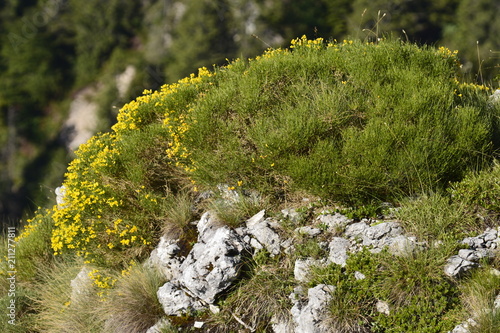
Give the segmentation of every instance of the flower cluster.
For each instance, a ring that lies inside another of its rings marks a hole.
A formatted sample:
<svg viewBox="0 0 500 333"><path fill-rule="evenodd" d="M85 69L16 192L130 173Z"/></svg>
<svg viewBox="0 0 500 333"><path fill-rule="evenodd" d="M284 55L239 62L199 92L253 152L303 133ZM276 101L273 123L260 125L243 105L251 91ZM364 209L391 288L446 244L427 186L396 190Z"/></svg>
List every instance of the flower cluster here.
<svg viewBox="0 0 500 333"><path fill-rule="evenodd" d="M308 48L316 49L320 49L323 47L324 43L324 39L322 38L318 38L314 40L310 40L304 35L300 38L294 39L291 41L291 45L290 48L295 48L304 46Z"/></svg>
<svg viewBox="0 0 500 333"><path fill-rule="evenodd" d="M195 171L195 167L190 159L190 154L187 149L183 144L185 134L189 129L189 116L193 109L190 104L180 106L176 104L176 109L167 109L164 111L162 121L163 125L167 130L170 139L166 153L169 158L174 161L174 165L182 168L189 173ZM162 92L177 89L182 86L186 86L197 87L202 83L205 78L210 78L216 74L210 72L204 67L198 69L198 75L192 74L190 76L178 81L178 83L171 85L164 85L161 89ZM199 88L197 96L200 98L204 96L203 89ZM181 110L184 112L179 112Z"/></svg>
<svg viewBox="0 0 500 333"><path fill-rule="evenodd" d="M98 269L93 269L92 271L88 273L89 278L93 281L94 286L95 286L99 289L100 289L97 293L99 297L103 298L107 295L107 290L112 289L117 280L118 279L107 276L102 275Z"/></svg>
<svg viewBox="0 0 500 333"><path fill-rule="evenodd" d="M30 219L27 220L25 225L22 231L15 239L16 243L22 240L23 239L29 238L31 235L36 233L38 229L42 226L43 220L47 216L49 215L50 210L46 209L42 209L41 207L38 207L37 211L35 212L35 216Z"/></svg>
<svg viewBox="0 0 500 333"><path fill-rule="evenodd" d="M109 194L109 188L101 180L105 172L116 165L119 152L115 147L115 137L112 133L94 137L85 144L81 145L76 153L77 157L72 161L66 174L64 198L64 205L54 206L52 213L55 228L52 233L52 247L56 255L67 250L75 251L79 255L86 258L91 254L88 247L94 242L103 226L102 216L105 209L119 206L122 202Z"/></svg>

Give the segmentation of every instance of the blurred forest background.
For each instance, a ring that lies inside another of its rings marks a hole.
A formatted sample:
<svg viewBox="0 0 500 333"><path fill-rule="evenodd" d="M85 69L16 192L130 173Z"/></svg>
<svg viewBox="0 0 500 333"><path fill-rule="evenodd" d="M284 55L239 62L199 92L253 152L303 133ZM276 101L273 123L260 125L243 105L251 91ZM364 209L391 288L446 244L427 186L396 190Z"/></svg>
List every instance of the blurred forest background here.
<svg viewBox="0 0 500 333"><path fill-rule="evenodd" d="M48 203L54 196L54 190L60 183L75 148L93 133L109 129L122 105L141 94L144 89L154 89L188 75L203 66L223 65L236 58L254 57L267 48L287 47L291 39L302 36L342 40L346 38L371 40L388 35L407 41L457 49L463 65L463 73L468 79L497 88L499 79L500 47L500 0L193 0L1 0L0 8L0 221L3 227L16 224L35 209Z"/></svg>

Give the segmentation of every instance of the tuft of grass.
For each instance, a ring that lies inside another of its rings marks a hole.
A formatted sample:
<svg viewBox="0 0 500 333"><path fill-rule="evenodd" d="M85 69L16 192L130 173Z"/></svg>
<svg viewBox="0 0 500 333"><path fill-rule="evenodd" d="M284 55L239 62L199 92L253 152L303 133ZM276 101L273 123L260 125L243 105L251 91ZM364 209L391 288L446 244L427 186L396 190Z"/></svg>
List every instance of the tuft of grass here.
<svg viewBox="0 0 500 333"><path fill-rule="evenodd" d="M288 296L293 290L294 283L293 272L293 261L289 260L281 261L263 254L258 256L257 260L248 277L240 282L220 305L221 309L220 313L209 318L208 323L211 328L210 332L225 333L229 333L251 328L254 332L266 332L271 330L271 318L285 321L290 320L289 310L292 306L291 302Z"/></svg>
<svg viewBox="0 0 500 333"><path fill-rule="evenodd" d="M3 317L0 323L0 331L4 332L21 333L30 333L36 331L37 327L37 315L35 307L33 305L33 300L35 297L35 291L30 284L26 285L17 280L15 284L15 289L11 289L9 281L5 278L2 277L0 285L0 305L4 311ZM13 300L15 303L15 317L6 316L12 312L9 311ZM14 319L14 325L8 322Z"/></svg>
<svg viewBox="0 0 500 333"><path fill-rule="evenodd" d="M500 177L500 161L496 160L491 168L487 168L479 172L471 172L460 182L453 184L450 190L450 192L454 199L463 203L469 206L470 210L477 212L486 218L495 219L500 216L500 184L498 180Z"/></svg>
<svg viewBox="0 0 500 333"><path fill-rule="evenodd" d="M196 212L194 210L194 202L189 192L185 191L181 191L174 196L170 196L167 205L162 230L162 234L169 234L176 237L182 236L183 234L187 233L190 227L189 223L193 221L196 216Z"/></svg>
<svg viewBox="0 0 500 333"><path fill-rule="evenodd" d="M219 220L226 225L233 227L241 226L243 222L263 209L265 209L268 204L267 198L253 193L247 194L240 190L235 197L231 199L217 198L212 199L208 204L208 208L216 213Z"/></svg>
<svg viewBox="0 0 500 333"><path fill-rule="evenodd" d="M436 192L437 193L425 194L416 198L406 198L400 201L401 206L395 213L396 217L401 221L402 225L407 232L414 235L420 240L443 240L456 239L469 233L479 231L482 226L473 214L471 214L466 205L460 201L454 200L447 194Z"/></svg>
<svg viewBox="0 0 500 333"><path fill-rule="evenodd" d="M75 261L56 261L51 265L46 267L41 273L42 279L34 289L38 292L35 301L35 307L37 311L37 329L41 332L84 332L95 333L102 332L103 322L99 316L99 309L101 302L96 290L91 287L87 292L83 292L76 298L72 299L72 294L71 281L78 275L82 268L82 264L79 260Z"/></svg>
<svg viewBox="0 0 500 333"><path fill-rule="evenodd" d="M500 328L500 309L495 309L493 305L496 297L500 292L500 276L491 271L491 267L485 266L473 272L467 280L461 284L460 288L462 292L461 297L462 302L466 310L466 315L474 319L477 325L472 328L473 332L484 333L497 332Z"/></svg>
<svg viewBox="0 0 500 333"><path fill-rule="evenodd" d="M126 332L135 333L144 332L165 315L162 307L157 298L157 290L166 282L162 275L154 269L140 264L133 264L129 270L123 272L123 276L118 279L113 289L103 303L100 310L105 322L105 332Z"/></svg>

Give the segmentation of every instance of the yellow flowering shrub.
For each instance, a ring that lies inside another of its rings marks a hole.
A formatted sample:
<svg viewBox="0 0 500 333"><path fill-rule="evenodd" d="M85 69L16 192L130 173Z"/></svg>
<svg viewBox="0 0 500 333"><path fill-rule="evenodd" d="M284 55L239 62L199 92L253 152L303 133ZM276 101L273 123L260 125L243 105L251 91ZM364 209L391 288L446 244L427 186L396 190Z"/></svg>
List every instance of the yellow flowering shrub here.
<svg viewBox="0 0 500 333"><path fill-rule="evenodd" d="M54 206L50 216L55 220L51 240L55 255L70 252L84 258L86 262L110 265L124 262L138 254L143 255L155 244L169 194L165 187L167 183L160 184L156 177L160 176L167 179L176 167L184 172L192 170L188 152L182 144L182 139L189 126L187 118L190 110L189 100L200 97L203 91L204 80L213 76L206 68L200 68L198 75L193 75L176 83L164 86L158 91L144 91L143 95L122 107L117 118L118 122L112 127L112 132L95 136L77 150L76 157L71 163L65 176L63 204Z"/></svg>

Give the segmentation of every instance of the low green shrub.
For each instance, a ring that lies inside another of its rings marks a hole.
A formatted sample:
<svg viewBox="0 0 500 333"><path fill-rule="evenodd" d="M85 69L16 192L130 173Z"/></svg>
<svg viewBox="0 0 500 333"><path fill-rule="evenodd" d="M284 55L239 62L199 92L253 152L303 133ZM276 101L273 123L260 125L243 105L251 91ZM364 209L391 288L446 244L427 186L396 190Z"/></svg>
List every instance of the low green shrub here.
<svg viewBox="0 0 500 333"><path fill-rule="evenodd" d="M293 52L279 49L270 51L248 63L238 61L219 71L213 78L215 89L210 89L194 104L190 114L194 121L185 134L185 143L195 166L193 178L210 183L244 181L270 193L286 185L279 183L281 175L288 175L295 189L302 189L321 196L350 203L365 203L374 200L388 200L402 194L417 193L430 189L445 187L450 181L459 180L470 167L482 163L484 156L491 156L496 111L486 107L488 94L485 87L458 83L457 56L444 48L438 50L392 41L385 41L375 45L352 42L326 44L320 39L313 41L295 40Z"/></svg>
<svg viewBox="0 0 500 333"><path fill-rule="evenodd" d="M140 264L134 264L126 271L124 271L117 281L114 287L102 303L100 311L102 316L105 320L105 332L126 332L135 333L144 332L158 321L164 314L163 309L157 298L157 291L166 281L162 275L154 269Z"/></svg>
<svg viewBox="0 0 500 333"><path fill-rule="evenodd" d="M455 200L460 201L470 206L471 209L481 209L488 214L492 214L498 216L500 215L500 163L497 159L491 168L487 168L478 172L472 172L466 176L462 181L454 184L450 190L451 194Z"/></svg>
<svg viewBox="0 0 500 333"><path fill-rule="evenodd" d="M461 299L466 311L463 315L464 318L471 317L476 321L477 325L473 328L473 332L481 333L496 332L500 327L500 311L494 308L494 303L495 299L500 292L500 276L491 271L492 266L484 265L486 266L473 272L471 276L460 286L462 292Z"/></svg>
<svg viewBox="0 0 500 333"><path fill-rule="evenodd" d="M425 240L429 241L457 239L462 236L468 235L468 233L482 231L482 225L473 214L470 214L467 205L460 201L455 200L445 193L435 192L437 193L425 194L416 198L406 198L400 201L400 207L395 211L395 215L404 227L405 231L417 237L421 241Z"/></svg>
<svg viewBox="0 0 500 333"><path fill-rule="evenodd" d="M323 267L317 267L312 270L311 279L308 285L311 287L321 283L334 286L332 293L332 300L329 304L329 312L325 322L328 326L341 332L441 332L451 329L455 321L454 315L459 305L458 290L454 283L445 276L442 269L445 258L445 251L428 251L416 252L407 256L395 256L384 251L378 254L373 254L366 248L360 252L351 255L348 259L345 267L334 264ZM377 301L386 301L389 306L389 314L379 313L376 309ZM362 279L356 278L355 272L359 272L366 276Z"/></svg>
<svg viewBox="0 0 500 333"><path fill-rule="evenodd" d="M456 310L459 306L458 289L455 283L444 274L443 267L447 259L452 253L452 246L443 246L439 248L413 252L405 256L397 256L386 254L380 258L380 275L376 284L375 293L376 297L389 302L391 314L387 315L381 313L376 315L376 322L380 332L445 332L452 329L455 323L455 316Z"/></svg>
<svg viewBox="0 0 500 333"><path fill-rule="evenodd" d="M331 293L332 298L328 306L328 312L324 320L324 325L331 328L333 331L344 332L371 332L370 327L372 326L375 309L376 300L374 296L373 285L376 278L375 273L378 265L370 254L366 251L349 257L347 265L344 268L334 263L324 267L315 267L311 270L310 281L307 287L313 287L318 284L324 284L331 285L335 288ZM355 275L356 270L365 275L365 279L357 279Z"/></svg>

